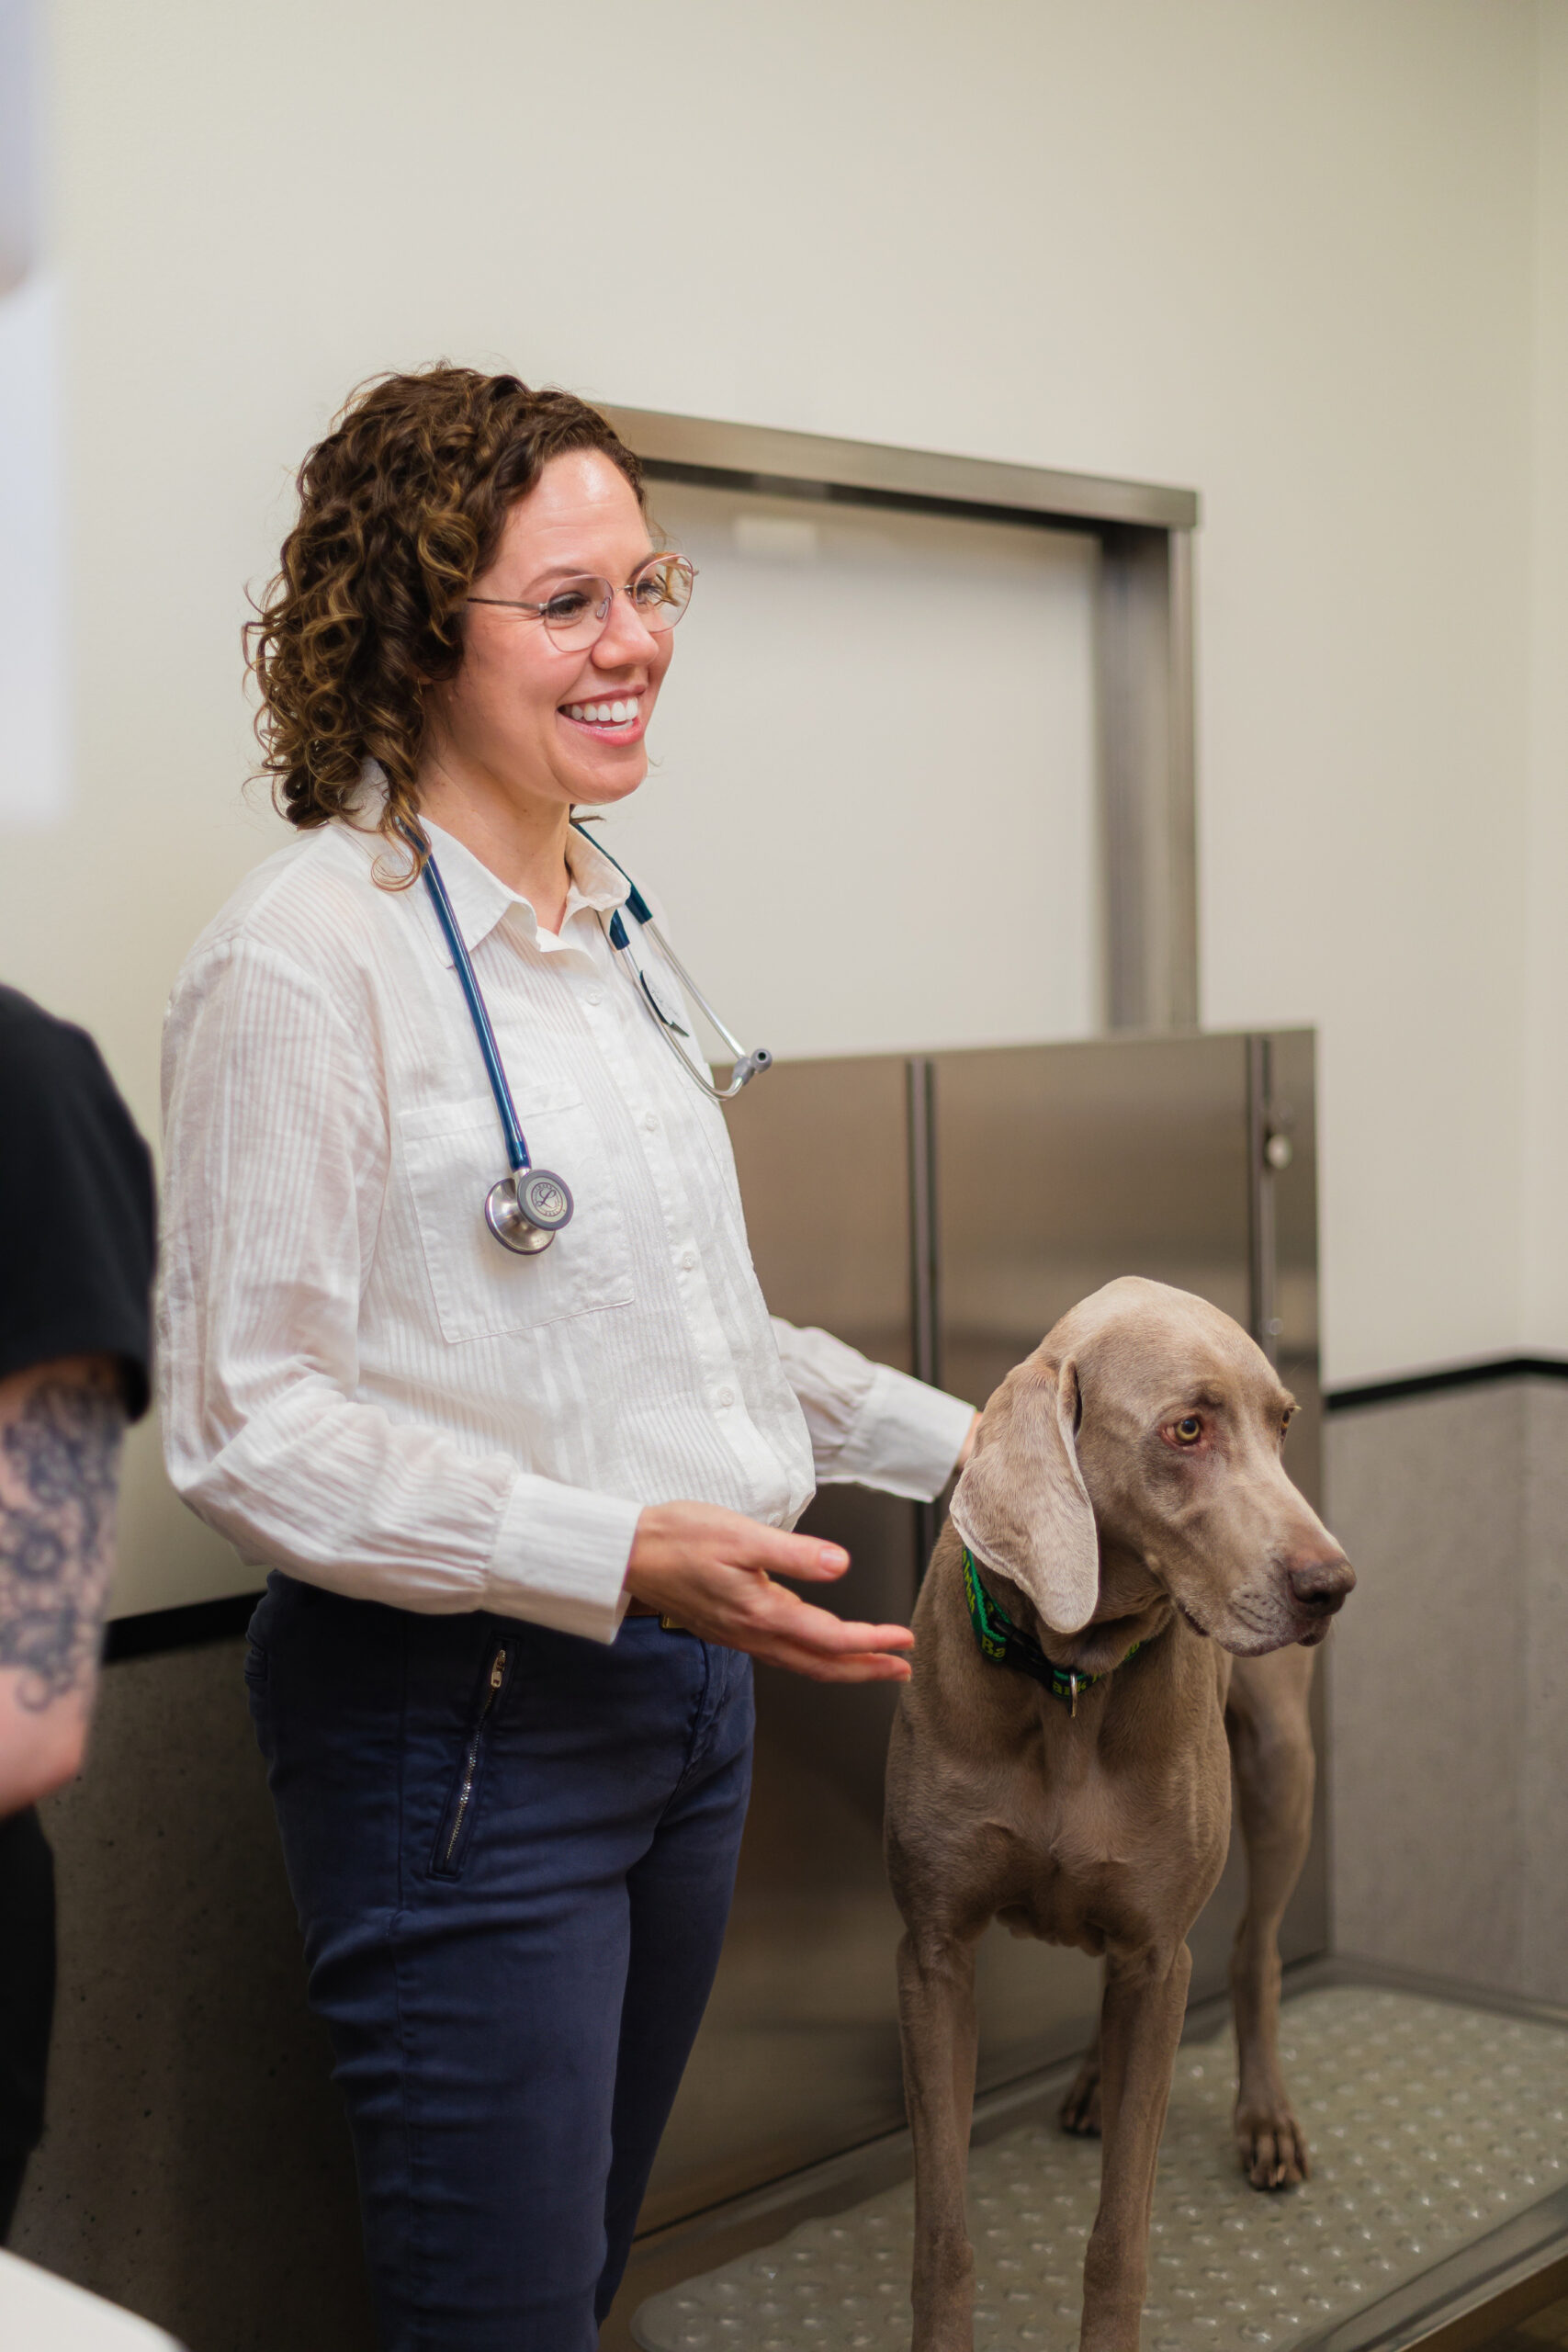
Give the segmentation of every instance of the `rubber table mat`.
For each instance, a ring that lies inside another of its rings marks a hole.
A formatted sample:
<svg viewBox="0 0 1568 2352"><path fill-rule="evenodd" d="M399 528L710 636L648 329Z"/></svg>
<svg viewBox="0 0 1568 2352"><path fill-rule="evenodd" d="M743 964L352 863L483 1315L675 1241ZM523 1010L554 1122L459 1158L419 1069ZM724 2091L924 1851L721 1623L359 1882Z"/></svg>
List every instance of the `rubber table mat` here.
<svg viewBox="0 0 1568 2352"><path fill-rule="evenodd" d="M1390 1990L1350 1986L1301 1995L1282 2012L1281 2061L1314 2165L1312 2180L1292 2192L1258 2193L1243 2179L1231 2135L1235 2057L1229 2032L1179 2052L1156 2181L1143 2345L1153 2352L1277 2352L1319 2335L1568 2184L1568 2030ZM913 2188L906 2182L836 2217L807 2221L776 2245L755 2251L643 2303L633 2329L645 2352L907 2352ZM1082 2261L1099 2196L1100 2146L1031 2122L971 2152L968 2207L977 2265L976 2352L1074 2352L1079 2329Z"/></svg>

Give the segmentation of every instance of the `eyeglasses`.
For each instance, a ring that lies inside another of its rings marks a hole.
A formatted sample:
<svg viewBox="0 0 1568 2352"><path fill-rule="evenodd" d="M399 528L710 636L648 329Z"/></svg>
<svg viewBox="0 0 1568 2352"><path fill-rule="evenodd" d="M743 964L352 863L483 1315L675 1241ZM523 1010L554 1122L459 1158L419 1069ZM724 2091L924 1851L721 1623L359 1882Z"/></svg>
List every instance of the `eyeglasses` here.
<svg viewBox="0 0 1568 2352"><path fill-rule="evenodd" d="M567 580L545 603L470 595L466 602L522 611L541 620L555 644L564 650L585 650L595 645L606 630L615 594L625 594L645 628L658 635L672 630L689 604L696 572L685 557L658 553L647 560L619 592L604 577L586 576Z"/></svg>

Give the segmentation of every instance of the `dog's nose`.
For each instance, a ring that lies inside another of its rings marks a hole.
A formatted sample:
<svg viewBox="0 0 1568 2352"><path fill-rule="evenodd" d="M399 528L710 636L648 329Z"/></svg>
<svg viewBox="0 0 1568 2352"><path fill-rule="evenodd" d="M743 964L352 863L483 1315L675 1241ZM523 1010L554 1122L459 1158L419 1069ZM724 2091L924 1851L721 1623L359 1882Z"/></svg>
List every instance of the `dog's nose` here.
<svg viewBox="0 0 1568 2352"><path fill-rule="evenodd" d="M1337 1548L1330 1551L1305 1549L1288 1555L1284 1563L1286 1577L1297 1604L1317 1616L1337 1612L1356 1583L1355 1572L1343 1554Z"/></svg>

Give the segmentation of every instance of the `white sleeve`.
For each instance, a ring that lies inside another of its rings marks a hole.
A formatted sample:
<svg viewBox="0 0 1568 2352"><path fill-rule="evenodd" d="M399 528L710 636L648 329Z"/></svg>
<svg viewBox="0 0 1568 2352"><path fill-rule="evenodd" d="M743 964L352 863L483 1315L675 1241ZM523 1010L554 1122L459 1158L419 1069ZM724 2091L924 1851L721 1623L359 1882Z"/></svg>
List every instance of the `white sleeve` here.
<svg viewBox="0 0 1568 2352"><path fill-rule="evenodd" d="M858 1483L913 1500L933 1500L952 1475L973 1418L973 1407L904 1374L873 1362L818 1328L799 1329L775 1317L772 1323L786 1377L800 1404L810 1433L818 1484Z"/></svg>
<svg viewBox="0 0 1568 2352"><path fill-rule="evenodd" d="M272 950L243 941L220 945L181 977L165 1026L164 1086L166 1166L157 1351L166 1461L175 1489L253 1565L272 1566L345 1594L432 1613L487 1610L607 1642L626 1610L621 1587L638 1515L637 1505L525 1473L506 1454L467 1452L437 1428L400 1420L357 1396L357 1311L389 1174L388 1119L362 1050L314 978Z"/></svg>

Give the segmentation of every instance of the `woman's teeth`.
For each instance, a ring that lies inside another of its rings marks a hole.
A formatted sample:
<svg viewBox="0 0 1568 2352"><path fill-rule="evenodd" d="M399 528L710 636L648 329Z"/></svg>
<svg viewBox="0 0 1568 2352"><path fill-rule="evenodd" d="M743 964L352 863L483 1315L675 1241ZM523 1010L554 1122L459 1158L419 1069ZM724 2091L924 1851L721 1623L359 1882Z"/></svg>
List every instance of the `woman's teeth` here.
<svg viewBox="0 0 1568 2352"><path fill-rule="evenodd" d="M623 725L636 718L638 707L637 698L569 706L567 715L574 720L601 725Z"/></svg>

